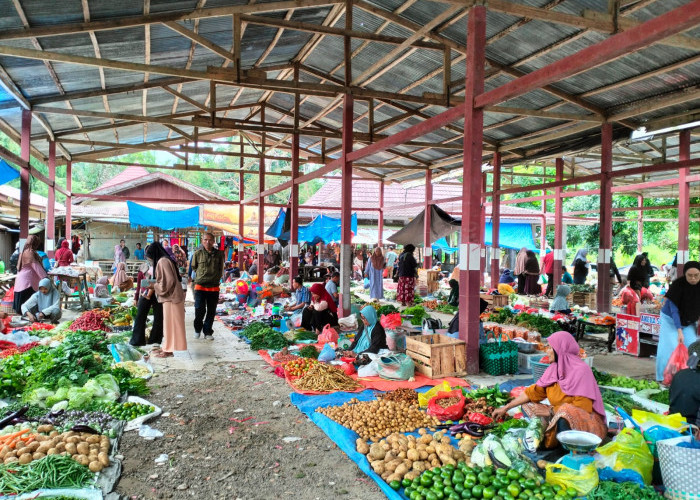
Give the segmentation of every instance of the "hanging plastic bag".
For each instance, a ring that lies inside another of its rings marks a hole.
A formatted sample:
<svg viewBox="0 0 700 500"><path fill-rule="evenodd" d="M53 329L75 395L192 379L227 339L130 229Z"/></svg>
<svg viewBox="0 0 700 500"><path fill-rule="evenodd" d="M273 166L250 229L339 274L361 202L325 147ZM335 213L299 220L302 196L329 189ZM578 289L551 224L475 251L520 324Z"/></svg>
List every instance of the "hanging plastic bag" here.
<svg viewBox="0 0 700 500"><path fill-rule="evenodd" d="M337 332L328 324L324 328L321 334L318 338L318 342L322 344L331 343L337 343L339 336Z"/></svg>
<svg viewBox="0 0 700 500"><path fill-rule="evenodd" d="M636 482L642 486L650 483L652 478L653 456L644 438L641 433L631 428L624 428L614 441L598 448L596 459L600 480L612 480L618 482L631 481Z"/></svg>
<svg viewBox="0 0 700 500"><path fill-rule="evenodd" d="M464 414L464 410L465 398L460 389L459 389L448 392L440 392L428 402L428 407L427 414L434 416L442 421L451 420L460 420ZM441 406L445 404L443 400L457 398L458 398L458 401L448 406Z"/></svg>
<svg viewBox="0 0 700 500"><path fill-rule="evenodd" d="M663 384L669 386L671 383L673 378L678 371L687 368L687 364L689 356L687 347L682 342L678 345L671 355L668 363L664 370L663 376L664 374Z"/></svg>
<svg viewBox="0 0 700 500"><path fill-rule="evenodd" d="M390 380L400 380L398 381L412 380L415 372L415 363L410 357L404 354L396 354L392 356L384 357L379 358L377 369L378 375L382 378Z"/></svg>
<svg viewBox="0 0 700 500"><path fill-rule="evenodd" d="M560 485L565 490L568 488L574 488L580 497L584 497L598 486L599 482L599 477L598 472L594 463L588 463L581 466L578 470L558 464L551 464L546 467L546 483L553 485Z"/></svg>
<svg viewBox="0 0 700 500"><path fill-rule="evenodd" d="M382 315L379 323L387 330L392 330L402 325L403 321L400 313L390 313L392 314Z"/></svg>
<svg viewBox="0 0 700 500"><path fill-rule="evenodd" d="M336 358L334 349L332 348L330 344L325 344L318 357L318 361L325 362L331 361Z"/></svg>
<svg viewBox="0 0 700 500"><path fill-rule="evenodd" d="M441 384L435 386L429 390L418 394L419 405L424 408L427 407L430 400L431 399L440 392L448 392L452 390L451 386L448 382L443 380Z"/></svg>

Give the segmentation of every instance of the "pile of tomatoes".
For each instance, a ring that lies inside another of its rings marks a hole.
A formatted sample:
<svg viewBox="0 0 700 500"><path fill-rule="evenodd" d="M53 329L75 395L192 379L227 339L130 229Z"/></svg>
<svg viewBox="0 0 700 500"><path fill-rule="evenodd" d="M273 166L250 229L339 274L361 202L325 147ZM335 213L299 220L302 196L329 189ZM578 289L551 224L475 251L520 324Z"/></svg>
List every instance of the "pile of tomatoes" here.
<svg viewBox="0 0 700 500"><path fill-rule="evenodd" d="M304 375L313 365L318 364L317 360L310 358L300 358L288 362L283 365L285 372L290 376L295 377L299 377Z"/></svg>

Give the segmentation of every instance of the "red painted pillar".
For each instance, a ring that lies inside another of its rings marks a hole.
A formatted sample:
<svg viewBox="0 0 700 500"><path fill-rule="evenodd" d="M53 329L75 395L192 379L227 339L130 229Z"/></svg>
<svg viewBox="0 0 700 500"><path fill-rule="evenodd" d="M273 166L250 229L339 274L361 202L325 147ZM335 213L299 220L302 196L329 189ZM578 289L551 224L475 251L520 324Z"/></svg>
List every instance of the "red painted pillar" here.
<svg viewBox="0 0 700 500"><path fill-rule="evenodd" d="M555 223L553 268L553 291L556 295L556 287L561 283L562 271L562 267L564 263L563 238L563 199L561 198L562 190L561 186L555 189ZM556 181L563 181L563 176L564 162L563 158L556 158L555 162L556 170Z"/></svg>
<svg viewBox="0 0 700 500"><path fill-rule="evenodd" d="M290 276L292 279L298 275L299 259L298 231L299 221L299 185L295 182L299 175L299 153L300 149L298 128L299 124L300 93L296 93L294 99L294 132L292 136L292 151L291 174L292 184L290 198L290 207L286 215L290 218L290 256L289 260L290 270ZM294 80L298 82L299 70L298 65L294 66Z"/></svg>
<svg viewBox="0 0 700 500"><path fill-rule="evenodd" d="M639 210L637 217L637 254L641 253L643 250L643 232L644 228L643 219L644 221L643 215L643 211ZM642 209L641 208L645 205L643 203L644 199L642 195L638 195L638 208Z"/></svg>
<svg viewBox="0 0 700 500"><path fill-rule="evenodd" d="M493 159L493 173L492 190L494 194L492 197L492 234L491 257L491 288L498 288L500 274L500 249L499 245L500 229L500 194L499 194L501 178L501 152L495 152Z"/></svg>
<svg viewBox="0 0 700 500"><path fill-rule="evenodd" d="M22 166L20 170L20 231L19 235L20 239L20 248L22 248L28 236L29 224L30 194L30 170L29 166L30 156L31 126L32 115L30 110L22 110L21 152L21 158L26 162L26 166Z"/></svg>
<svg viewBox="0 0 700 500"><path fill-rule="evenodd" d="M264 196L259 196L258 205L259 209L258 220L258 234L257 257L258 283L263 283L264 267L264 249L265 229L264 225L265 221L264 217L265 207L265 201ZM264 147L264 141L261 149L262 153L260 158L259 173L259 188L261 194L265 189L265 170Z"/></svg>
<svg viewBox="0 0 700 500"><path fill-rule="evenodd" d="M467 360L467 373L472 374L479 373L479 328L480 306L480 250L483 235L480 230L481 177L483 128L483 108L474 108L474 97L483 93L484 84L485 35L486 31L486 8L481 5L475 5L470 10L468 16L466 63L464 136L462 221L459 265L460 269L459 326L459 338L466 342Z"/></svg>
<svg viewBox="0 0 700 500"><path fill-rule="evenodd" d="M597 269L597 309L602 312L610 310L610 264L612 240L612 180L610 176L612 169L612 124L608 122L602 125L601 146L600 216L598 264Z"/></svg>
<svg viewBox="0 0 700 500"><path fill-rule="evenodd" d="M684 265L689 259L689 239L688 235L689 229L689 208L690 198L689 184L686 180L690 173L689 168L683 168L679 170L679 204L678 215L679 221L677 263L677 270L678 276L682 276ZM690 160L690 128L679 132L679 161Z"/></svg>
<svg viewBox="0 0 700 500"><path fill-rule="evenodd" d="M485 278L484 274L487 269L486 260L486 249L484 241L485 237L486 204L486 199L484 195L487 189L487 177L485 173L482 173L482 192L480 214L480 225L481 243L482 241L480 252L480 286L484 286L485 282Z"/></svg>
<svg viewBox="0 0 700 500"><path fill-rule="evenodd" d="M56 146L55 141L49 141L48 176L50 184L48 187L48 195L45 226L45 241L44 248L49 258L54 257L55 243L55 196L56 150Z"/></svg>
<svg viewBox="0 0 700 500"><path fill-rule="evenodd" d="M383 238L384 224L384 206L385 184L383 181L380 181L379 186L379 199L378 222L378 246L382 247L384 242Z"/></svg>
<svg viewBox="0 0 700 500"><path fill-rule="evenodd" d="M424 224L424 261L423 265L424 269L432 269L432 251L431 230L431 218L432 206L431 202L433 198L432 171L429 168L426 172L425 195Z"/></svg>
<svg viewBox="0 0 700 500"><path fill-rule="evenodd" d="M71 233L72 231L72 162L69 160L66 167L66 190L68 194L66 201L65 230L65 235L66 239L70 240L72 235Z"/></svg>
<svg viewBox="0 0 700 500"><path fill-rule="evenodd" d="M239 173L239 230L238 257L238 263L240 271L243 272L245 259L244 252L243 238L244 232L244 208L243 201L245 198L244 174L241 170ZM242 156L241 158L241 164L242 162Z"/></svg>

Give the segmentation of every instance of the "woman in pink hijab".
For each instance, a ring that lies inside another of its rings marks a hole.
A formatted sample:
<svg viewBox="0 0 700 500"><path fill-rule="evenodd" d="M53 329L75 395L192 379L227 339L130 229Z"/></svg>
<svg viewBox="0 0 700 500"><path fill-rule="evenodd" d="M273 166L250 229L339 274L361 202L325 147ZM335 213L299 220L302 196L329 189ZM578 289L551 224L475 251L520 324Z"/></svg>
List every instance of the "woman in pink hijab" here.
<svg viewBox="0 0 700 500"><path fill-rule="evenodd" d="M509 409L522 405L524 413L531 417L541 417L546 425L544 444L546 448L555 448L558 444L555 434L567 430L578 430L592 433L603 439L607 434L606 418L601 394L591 368L579 358L579 346L571 334L562 330L553 334L547 339L549 343L547 354L552 362L539 380L511 402L493 412L493 418L502 418ZM547 398L550 404L546 405L539 403Z"/></svg>

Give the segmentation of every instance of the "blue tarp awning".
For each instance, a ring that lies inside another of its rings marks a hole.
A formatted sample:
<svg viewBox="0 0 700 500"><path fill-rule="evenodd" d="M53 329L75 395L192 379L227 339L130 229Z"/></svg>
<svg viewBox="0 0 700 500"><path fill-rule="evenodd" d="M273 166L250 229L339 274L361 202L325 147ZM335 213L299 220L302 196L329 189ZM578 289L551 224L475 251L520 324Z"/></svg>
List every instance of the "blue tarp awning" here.
<svg viewBox="0 0 700 500"><path fill-rule="evenodd" d="M271 226L265 231L265 234L274 238L278 238L284 231L284 227L286 218L286 212L284 208L280 208L279 212L275 220Z"/></svg>
<svg viewBox="0 0 700 500"><path fill-rule="evenodd" d="M535 245L532 230L532 225L528 223L501 223L499 234L499 248L505 248L519 250L524 247L537 253L541 250ZM484 236L485 246L492 246L492 223L486 223Z"/></svg>
<svg viewBox="0 0 700 500"><path fill-rule="evenodd" d="M341 219L329 217L324 215L319 215L308 224L298 228L298 241L313 244L321 242L325 243L338 242L341 240ZM357 234L357 214L353 213L351 219L351 230L353 234ZM289 230L277 236L278 240L289 241Z"/></svg>
<svg viewBox="0 0 700 500"><path fill-rule="evenodd" d="M450 247L445 238L443 237L436 241L432 244L432 248L435 252L435 250L440 250L445 253L450 254L454 253L459 249Z"/></svg>
<svg viewBox="0 0 700 500"><path fill-rule="evenodd" d="M0 159L0 184L4 184L11 181L20 176L19 172L4 160Z"/></svg>
<svg viewBox="0 0 700 500"><path fill-rule="evenodd" d="M132 226L157 227L166 230L170 230L194 227L199 227L199 207L193 207L189 209L169 211L155 209L144 206L131 201L127 201L129 213L129 221Z"/></svg>

